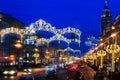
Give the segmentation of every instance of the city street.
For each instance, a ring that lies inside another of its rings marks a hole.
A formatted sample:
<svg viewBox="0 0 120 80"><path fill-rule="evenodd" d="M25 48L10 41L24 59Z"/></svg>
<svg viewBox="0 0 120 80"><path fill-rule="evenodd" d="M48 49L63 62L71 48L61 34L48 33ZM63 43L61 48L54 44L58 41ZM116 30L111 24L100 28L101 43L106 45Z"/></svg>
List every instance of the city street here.
<svg viewBox="0 0 120 80"><path fill-rule="evenodd" d="M48 79L46 79L45 69L47 68L34 68L33 71L33 73L35 80L42 80L40 79L45 80L66 80L66 75L68 74L66 74L68 70L62 69L61 68L58 72L58 77L56 78L52 78L52 77ZM85 64L81 65L80 64L79 71L82 72L85 80L94 80L95 71L87 65ZM0 76L1 80L18 80L19 78L23 73L24 72L18 72L17 77L11 76L12 77L4 76L5 77L1 77ZM109 80L106 78L104 78L104 80Z"/></svg>
<svg viewBox="0 0 120 80"><path fill-rule="evenodd" d="M17 73L17 76L2 76L1 75L0 80L18 80L19 78L24 72L20 71ZM31 74L35 75L44 70L46 68L34 68L32 69L33 73Z"/></svg>
<svg viewBox="0 0 120 80"><path fill-rule="evenodd" d="M12 0L5 1L7 0L1 0L0 5L0 80L80 80L95 80L99 79L102 80L120 80L120 22L120 0L92 0L94 1L86 0L58 0L60 1L54 0L28 0L30 1L22 0L18 0L10 1Z"/></svg>

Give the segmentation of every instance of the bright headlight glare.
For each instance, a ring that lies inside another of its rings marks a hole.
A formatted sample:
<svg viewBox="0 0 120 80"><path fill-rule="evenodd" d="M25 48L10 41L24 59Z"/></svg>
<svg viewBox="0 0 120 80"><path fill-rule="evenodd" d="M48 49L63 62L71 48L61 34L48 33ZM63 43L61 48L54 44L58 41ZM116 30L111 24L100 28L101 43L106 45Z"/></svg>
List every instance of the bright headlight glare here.
<svg viewBox="0 0 120 80"><path fill-rule="evenodd" d="M9 74L14 74L16 72L14 71L10 71Z"/></svg>
<svg viewBox="0 0 120 80"><path fill-rule="evenodd" d="M28 69L28 71L32 72L32 69Z"/></svg>
<svg viewBox="0 0 120 80"><path fill-rule="evenodd" d="M27 69L24 69L24 71L27 71Z"/></svg>
<svg viewBox="0 0 120 80"><path fill-rule="evenodd" d="M4 71L3 74L8 74L8 71Z"/></svg>

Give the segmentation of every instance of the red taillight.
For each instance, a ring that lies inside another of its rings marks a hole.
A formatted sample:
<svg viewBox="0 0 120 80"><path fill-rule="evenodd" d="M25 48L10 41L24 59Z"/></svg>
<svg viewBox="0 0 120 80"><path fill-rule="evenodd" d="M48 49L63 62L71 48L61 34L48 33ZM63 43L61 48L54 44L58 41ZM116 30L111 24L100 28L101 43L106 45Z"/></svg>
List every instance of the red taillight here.
<svg viewBox="0 0 120 80"><path fill-rule="evenodd" d="M11 59L11 61L16 59L12 57L13 58L9 58L10 61Z"/></svg>

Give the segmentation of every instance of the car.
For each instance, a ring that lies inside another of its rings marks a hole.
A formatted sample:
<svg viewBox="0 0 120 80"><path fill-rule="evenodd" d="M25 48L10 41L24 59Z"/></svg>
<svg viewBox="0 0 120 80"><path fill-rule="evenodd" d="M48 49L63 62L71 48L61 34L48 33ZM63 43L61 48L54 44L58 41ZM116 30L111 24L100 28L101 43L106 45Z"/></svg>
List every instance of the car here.
<svg viewBox="0 0 120 80"><path fill-rule="evenodd" d="M28 68L24 68L23 72L24 70L24 74L32 74L32 68L30 67L26 67Z"/></svg>
<svg viewBox="0 0 120 80"><path fill-rule="evenodd" d="M20 79L18 80L35 80L33 75L31 74L24 74L18 78Z"/></svg>
<svg viewBox="0 0 120 80"><path fill-rule="evenodd" d="M15 67L12 67L4 69L3 73L2 74L6 76L16 76L17 74L17 69Z"/></svg>
<svg viewBox="0 0 120 80"><path fill-rule="evenodd" d="M46 78L51 78L49 77L56 78L57 78L58 74L57 70L53 69L55 68L49 67L46 72Z"/></svg>

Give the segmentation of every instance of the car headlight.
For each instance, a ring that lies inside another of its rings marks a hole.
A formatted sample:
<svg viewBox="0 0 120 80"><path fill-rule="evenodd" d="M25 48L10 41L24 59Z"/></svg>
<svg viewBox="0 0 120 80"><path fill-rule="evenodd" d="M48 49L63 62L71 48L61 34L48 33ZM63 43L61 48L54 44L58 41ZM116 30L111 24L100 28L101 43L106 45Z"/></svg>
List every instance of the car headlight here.
<svg viewBox="0 0 120 80"><path fill-rule="evenodd" d="M24 69L24 71L27 71L27 69Z"/></svg>
<svg viewBox="0 0 120 80"><path fill-rule="evenodd" d="M29 72L32 72L32 69L28 69Z"/></svg>
<svg viewBox="0 0 120 80"><path fill-rule="evenodd" d="M8 71L4 71L3 74L8 74Z"/></svg>
<svg viewBox="0 0 120 80"><path fill-rule="evenodd" d="M9 74L15 74L15 71L10 71Z"/></svg>

